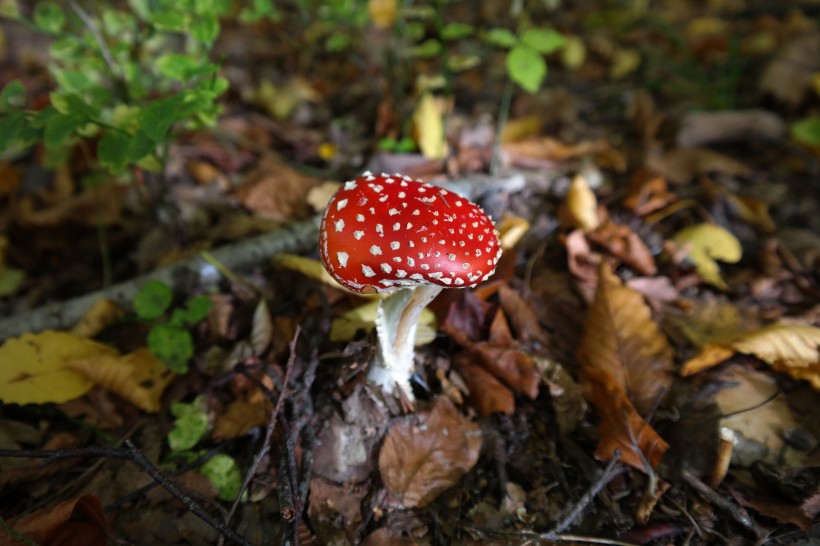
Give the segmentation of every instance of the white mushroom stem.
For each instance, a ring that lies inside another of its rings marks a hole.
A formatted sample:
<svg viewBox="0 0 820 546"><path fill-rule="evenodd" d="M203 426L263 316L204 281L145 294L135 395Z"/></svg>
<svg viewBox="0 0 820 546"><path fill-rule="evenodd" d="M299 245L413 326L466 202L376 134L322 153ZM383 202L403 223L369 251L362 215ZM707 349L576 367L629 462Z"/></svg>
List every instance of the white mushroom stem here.
<svg viewBox="0 0 820 546"><path fill-rule="evenodd" d="M377 359L369 371L369 382L382 388L385 393L392 394L397 385L411 401L413 397L410 381L414 362L414 343L417 326L422 311L441 291L443 287L434 285L400 289L380 302L377 313L376 326L378 345Z"/></svg>

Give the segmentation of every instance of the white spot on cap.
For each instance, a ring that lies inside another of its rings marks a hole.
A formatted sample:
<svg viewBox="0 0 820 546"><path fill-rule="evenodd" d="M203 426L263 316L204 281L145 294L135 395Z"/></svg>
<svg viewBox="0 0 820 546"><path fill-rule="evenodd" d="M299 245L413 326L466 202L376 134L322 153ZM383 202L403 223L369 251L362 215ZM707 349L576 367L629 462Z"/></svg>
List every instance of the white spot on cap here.
<svg viewBox="0 0 820 546"><path fill-rule="evenodd" d="M451 252L448 256L448 259L452 261L454 261L456 259L456 255L452 253Z"/></svg>
<svg viewBox="0 0 820 546"><path fill-rule="evenodd" d="M382 236L384 235L384 228L382 224L376 224L376 232Z"/></svg>
<svg viewBox="0 0 820 546"><path fill-rule="evenodd" d="M379 264L381 269L384 273L388 274L392 272L392 268L390 265L386 263Z"/></svg>
<svg viewBox="0 0 820 546"><path fill-rule="evenodd" d="M404 192L399 192L398 195L398 197L402 199L406 198L406 193Z"/></svg>
<svg viewBox="0 0 820 546"><path fill-rule="evenodd" d="M379 246L375 245L372 245L370 249L370 253L374 255L380 255L383 253L382 252Z"/></svg>
<svg viewBox="0 0 820 546"><path fill-rule="evenodd" d="M356 240L360 240L364 235L364 231L354 231L354 236Z"/></svg>
<svg viewBox="0 0 820 546"><path fill-rule="evenodd" d="M358 186L355 180L353 181L349 181L345 183L344 188L344 189L349 191L354 189Z"/></svg>
<svg viewBox="0 0 820 546"><path fill-rule="evenodd" d="M442 277L443 273L441 272L432 272L434 273L429 273L428 276L430 278L438 280L442 280Z"/></svg>
<svg viewBox="0 0 820 546"><path fill-rule="evenodd" d="M395 231L399 231L401 228L400 224L401 223L397 222L393 224L393 230Z"/></svg>
<svg viewBox="0 0 820 546"><path fill-rule="evenodd" d="M337 252L337 258L339 263L341 267L346 267L348 260L349 256L348 253L344 252Z"/></svg>
<svg viewBox="0 0 820 546"><path fill-rule="evenodd" d="M408 256L407 259L408 266L413 267L415 266L415 260L412 258Z"/></svg>
<svg viewBox="0 0 820 546"><path fill-rule="evenodd" d="M343 209L348 203L348 199L343 199L337 203L337 210L339 211Z"/></svg>
<svg viewBox="0 0 820 546"><path fill-rule="evenodd" d="M344 228L345 224L343 219L342 221L341 219L334 222L334 225L337 232L342 232Z"/></svg>
<svg viewBox="0 0 820 546"><path fill-rule="evenodd" d="M461 278L456 278L454 282L455 285L462 285L464 284L464 280Z"/></svg>
<svg viewBox="0 0 820 546"><path fill-rule="evenodd" d="M429 264L424 263L420 265L420 268L423 270L429 270L430 268Z"/></svg>
<svg viewBox="0 0 820 546"><path fill-rule="evenodd" d="M393 261L397 263L401 263L402 262L402 258L398 256L396 256L392 258L392 262Z"/></svg>
<svg viewBox="0 0 820 546"><path fill-rule="evenodd" d="M421 274L417 273L413 273L415 274L411 274L409 278L416 280L420 280L418 281L424 280L424 278Z"/></svg>
<svg viewBox="0 0 820 546"><path fill-rule="evenodd" d="M374 277L376 274L373 269L366 265L362 265L362 271L365 277Z"/></svg>
<svg viewBox="0 0 820 546"><path fill-rule="evenodd" d="M396 277L399 278L404 278L407 276L407 272L404 270L399 269L399 270L396 271Z"/></svg>
<svg viewBox="0 0 820 546"><path fill-rule="evenodd" d="M469 269L469 263L465 262L463 263L462 264L462 268L466 270L467 269Z"/></svg>
<svg viewBox="0 0 820 546"><path fill-rule="evenodd" d="M482 255L482 251L480 249L476 249L475 252L476 257L480 257Z"/></svg>
<svg viewBox="0 0 820 546"><path fill-rule="evenodd" d="M365 220L365 218L363 214L357 214L356 216L356 220L359 222L364 222Z"/></svg>
<svg viewBox="0 0 820 546"><path fill-rule="evenodd" d="M375 184L371 184L371 188L375 191L373 192L380 193L382 190L383 192L383 186Z"/></svg>
<svg viewBox="0 0 820 546"><path fill-rule="evenodd" d="M390 246L392 250L397 250L400 248L400 244L398 241L394 241L390 243Z"/></svg>

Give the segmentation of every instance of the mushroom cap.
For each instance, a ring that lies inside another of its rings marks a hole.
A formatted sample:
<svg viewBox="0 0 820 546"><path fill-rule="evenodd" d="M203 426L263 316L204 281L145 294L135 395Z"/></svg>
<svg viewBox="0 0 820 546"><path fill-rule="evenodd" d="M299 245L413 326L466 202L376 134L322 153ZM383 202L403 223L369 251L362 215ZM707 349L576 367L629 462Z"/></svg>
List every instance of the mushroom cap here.
<svg viewBox="0 0 820 546"><path fill-rule="evenodd" d="M320 229L320 255L326 269L341 285L356 293L379 293L421 285L461 288L473 286L487 279L494 273L501 251L498 235L490 217L477 205L455 193L403 175L372 174L366 171L362 176L345 183L332 197L325 212Z"/></svg>

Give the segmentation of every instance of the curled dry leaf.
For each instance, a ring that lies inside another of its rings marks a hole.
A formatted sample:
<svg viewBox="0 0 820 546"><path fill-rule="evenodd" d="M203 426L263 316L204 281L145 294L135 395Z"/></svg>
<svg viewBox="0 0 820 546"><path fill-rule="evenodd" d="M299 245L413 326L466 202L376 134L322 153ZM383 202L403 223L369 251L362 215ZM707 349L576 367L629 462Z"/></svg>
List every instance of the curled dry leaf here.
<svg viewBox="0 0 820 546"><path fill-rule="evenodd" d="M515 409L515 402L513 392L508 388L491 373L474 362L475 358L469 352L460 352L455 355L453 361L469 390L468 396L471 406L482 416L487 416L497 413L512 415Z"/></svg>
<svg viewBox="0 0 820 546"><path fill-rule="evenodd" d="M274 331L272 319L265 300L261 298L255 309L253 317L250 343L257 355L261 355L270 345Z"/></svg>
<svg viewBox="0 0 820 546"><path fill-rule="evenodd" d="M116 320L124 316L125 312L117 303L109 299L99 299L94 304L73 327L70 332L72 335L83 338L91 338L95 336Z"/></svg>
<svg viewBox="0 0 820 546"><path fill-rule="evenodd" d="M673 202L677 201L678 197L668 191L667 184L664 177L655 175L644 170L638 172L632 177L630 184L629 193L623 202L624 206L632 210L637 216L644 216L662 209Z"/></svg>
<svg viewBox="0 0 820 546"><path fill-rule="evenodd" d="M796 379L807 380L815 389L820 389L820 328L796 324L775 324L744 333L727 342L716 344L708 344L703 347L700 353L685 363L681 371L682 375L686 376L716 365L730 357L736 352L753 355L771 365L775 370L783 372Z"/></svg>
<svg viewBox="0 0 820 546"><path fill-rule="evenodd" d="M303 174L293 169L281 160L270 157L262 160L247 176L245 181L235 192L237 197L244 206L255 214L279 221L285 221L306 217L310 212L306 199L310 189L319 184L320 180Z"/></svg>
<svg viewBox="0 0 820 546"><path fill-rule="evenodd" d="M624 224L617 224L608 220L586 235L589 241L603 248L611 255L615 257L634 270L643 275L652 276L658 272L651 252L647 246L633 230Z"/></svg>
<svg viewBox="0 0 820 546"><path fill-rule="evenodd" d="M574 177L566 196L565 203L564 216L569 226L579 228L585 233L593 230L599 225L600 221L597 208L597 199L594 193L591 189L586 179L579 175Z"/></svg>
<svg viewBox="0 0 820 546"><path fill-rule="evenodd" d="M642 458L646 458L654 468L668 446L642 418L654 408L671 384L672 348L651 317L650 310L640 294L624 286L606 264L599 266L599 281L581 341L578 357L581 364L581 375L587 397L598 409L602 417L597 455L610 458L617 447L622 451L624 462L643 470Z"/></svg>
<svg viewBox="0 0 820 546"><path fill-rule="evenodd" d="M742 249L740 243L730 231L713 224L703 223L685 228L677 233L674 237L674 241L680 245L686 245L688 249L688 256L694 263L698 273L704 281L724 290L729 288L720 275L720 270L716 260L731 263L737 263L742 256Z"/></svg>
<svg viewBox="0 0 820 546"><path fill-rule="evenodd" d="M86 358L69 360L68 367L84 376L97 385L127 400L147 412L158 412L161 408L161 398L165 389L174 378L174 374L147 349L143 348L126 355L103 355Z"/></svg>
<svg viewBox="0 0 820 546"><path fill-rule="evenodd" d="M419 413L395 424L387 434L379 454L379 468L382 480L389 494L406 508L425 507L445 490L458 483L461 479L477 462L482 442L480 427L462 416L446 397L438 397L431 411Z"/></svg>
<svg viewBox="0 0 820 546"><path fill-rule="evenodd" d="M8 521L8 526L38 544L63 544L68 545L81 544L89 546L103 546L108 542L107 533L107 523L99 497L89 495L83 495L17 518L13 518ZM4 536L0 538L0 544L7 545L25 544L12 539L4 530Z"/></svg>

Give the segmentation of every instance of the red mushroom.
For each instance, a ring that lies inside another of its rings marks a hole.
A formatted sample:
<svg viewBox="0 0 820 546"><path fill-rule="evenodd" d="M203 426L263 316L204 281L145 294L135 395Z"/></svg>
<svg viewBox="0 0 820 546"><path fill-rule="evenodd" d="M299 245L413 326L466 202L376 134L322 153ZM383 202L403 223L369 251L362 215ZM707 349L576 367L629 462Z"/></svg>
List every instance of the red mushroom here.
<svg viewBox="0 0 820 546"><path fill-rule="evenodd" d="M380 303L376 324L379 347L377 362L370 370L369 380L391 394L397 385L412 399L409 381L413 364L413 345L417 323L421 312L444 287L463 288L474 286L490 277L494 273L501 251L497 233L491 219L475 204L453 192L400 175L375 175L368 172L343 185L330 200L320 228L320 254L325 268L341 284L353 292L366 294L394 292Z"/></svg>

